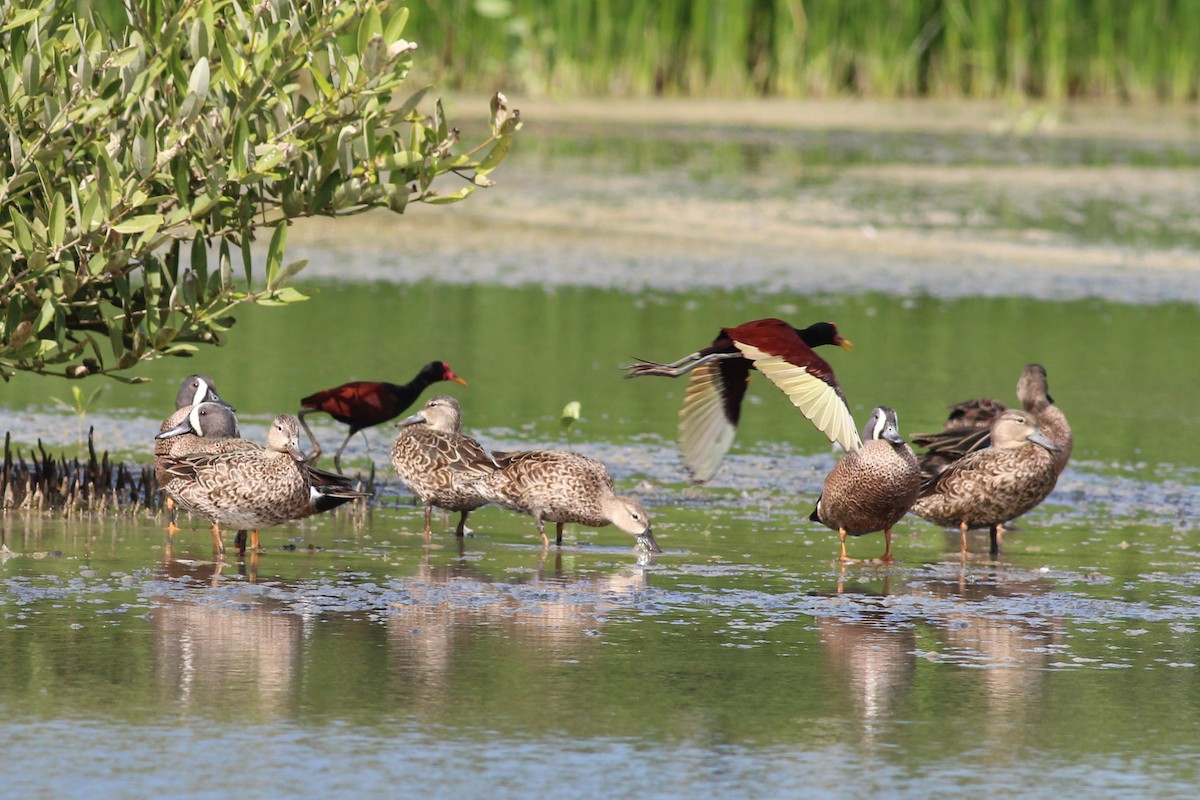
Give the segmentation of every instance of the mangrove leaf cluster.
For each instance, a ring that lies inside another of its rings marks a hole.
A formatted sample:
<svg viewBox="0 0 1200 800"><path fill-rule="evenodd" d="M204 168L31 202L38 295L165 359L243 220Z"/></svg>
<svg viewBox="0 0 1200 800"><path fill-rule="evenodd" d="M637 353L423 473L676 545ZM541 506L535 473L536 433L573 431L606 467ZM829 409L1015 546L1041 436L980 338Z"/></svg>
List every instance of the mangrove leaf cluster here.
<svg viewBox="0 0 1200 800"><path fill-rule="evenodd" d="M419 48L402 37L409 12L387 0L296 2L289 0L129 0L123 4L65 0L0 5L0 130L10 155L0 163L0 377L21 370L74 378L125 371L143 359L192 353L201 343L220 343L238 304L279 305L305 298L287 283L304 264L283 260L289 220L312 215L344 215L382 207L400 213L412 202L443 203L461 200L483 185L506 154L521 121L498 94L491 103L491 135L467 153L457 153L459 138L435 101L430 116L418 109L428 90L399 95ZM256 265L250 245L259 229L272 229L264 264Z"/></svg>

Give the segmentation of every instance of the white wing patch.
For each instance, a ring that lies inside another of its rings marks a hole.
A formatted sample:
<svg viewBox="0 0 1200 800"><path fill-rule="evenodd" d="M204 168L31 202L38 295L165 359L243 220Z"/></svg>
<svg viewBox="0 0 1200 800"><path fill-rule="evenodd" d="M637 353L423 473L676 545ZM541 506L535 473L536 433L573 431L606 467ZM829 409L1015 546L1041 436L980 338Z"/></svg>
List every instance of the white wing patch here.
<svg viewBox="0 0 1200 800"><path fill-rule="evenodd" d="M804 368L791 363L781 357L768 354L750 345L735 341L734 343L762 374L787 395L792 404L800 410L830 441L838 444L848 452L862 448L862 443L853 419L843 399L833 387Z"/></svg>
<svg viewBox="0 0 1200 800"><path fill-rule="evenodd" d="M734 439L736 429L728 420L725 413L725 398L722 390L723 382L719 363L708 363L695 368L690 374L682 406L679 415L678 432L680 447L684 463L694 481L704 482L712 478L719 468Z"/></svg>

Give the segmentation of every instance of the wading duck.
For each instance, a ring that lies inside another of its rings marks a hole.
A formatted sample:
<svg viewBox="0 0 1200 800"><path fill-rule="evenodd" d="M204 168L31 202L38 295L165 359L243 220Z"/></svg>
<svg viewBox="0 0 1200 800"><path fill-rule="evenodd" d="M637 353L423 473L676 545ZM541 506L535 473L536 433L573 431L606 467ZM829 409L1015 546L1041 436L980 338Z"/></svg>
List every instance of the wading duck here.
<svg viewBox="0 0 1200 800"><path fill-rule="evenodd" d="M160 433L176 427L185 421L193 407L204 402L226 404L219 396L210 377L199 374L193 374L182 379L175 401L175 412L160 424ZM167 438L156 437L154 448L154 463L158 487L165 485L167 479L164 470L162 460L170 451L174 442ZM168 533L173 534L176 530L176 505L171 497L167 496L165 503L168 514ZM235 419L233 436L237 436Z"/></svg>
<svg viewBox="0 0 1200 800"><path fill-rule="evenodd" d="M430 536L433 506L460 513L455 535L465 536L468 513L488 503L473 485L496 469L496 465L478 441L461 433L462 411L459 402L451 396L435 396L426 403L421 411L398 422L401 429L393 444L391 461L401 480L424 504L424 536Z"/></svg>
<svg viewBox="0 0 1200 800"><path fill-rule="evenodd" d="M928 481L949 464L969 453L989 446L991 426L1007 409L1004 404L991 398L982 398L953 405L942 432L930 434L916 434L912 437L913 443L926 449L919 459L924 480ZM1034 416L1040 431L1060 449L1055 453L1057 474L1061 473L1068 462L1073 446L1073 435L1065 414L1055 404L1049 393L1047 373L1042 364L1026 364L1017 383L1016 392L1023 409Z"/></svg>
<svg viewBox="0 0 1200 800"><path fill-rule="evenodd" d="M213 527L214 548L222 553L221 527L251 531L251 545L257 550L258 530L305 517L364 495L355 492L336 503L333 498L319 499L299 448L299 421L289 413L276 416L268 432L266 448L248 448L222 443L217 445L218 452L196 452L185 455L166 457L165 464L169 480L164 489L181 506L211 522Z"/></svg>
<svg viewBox="0 0 1200 800"><path fill-rule="evenodd" d="M168 457L181 457L198 454L211 455L244 451L262 451L262 446L241 438L234 410L225 403L205 402L192 407L186 417L177 426L161 431L156 438L156 449L163 444L169 446ZM303 468L311 485L310 500L306 516L331 510L353 500L367 498L369 494L353 489L350 478L321 470L305 464ZM244 554L246 547L245 530L239 530L237 541L239 552ZM220 553L224 551L219 529L214 525L214 544ZM258 531L254 530L250 538L250 547L256 551L259 547ZM164 462L164 487L171 478L167 475Z"/></svg>
<svg viewBox="0 0 1200 800"><path fill-rule="evenodd" d="M710 346L668 364L640 361L627 368L627 378L651 375L673 377L690 374L679 416L678 435L684 463L693 481L703 483L715 474L733 441L751 368L758 369L830 440L849 452L862 445L843 393L830 366L812 350L821 345L836 345L849 351L853 344L839 334L835 324L824 321L799 330L779 319L767 318L723 329Z"/></svg>
<svg viewBox="0 0 1200 800"><path fill-rule="evenodd" d="M865 442L861 448L849 452L839 461L825 479L822 493L810 518L838 531L840 543L840 561L857 560L848 558L845 544L847 535L856 536L883 530L885 540L885 552L879 560L885 563L891 562L892 527L903 517L916 501L920 487L920 470L915 456L900 434L896 412L888 407L876 407L863 430Z"/></svg>
<svg viewBox="0 0 1200 800"><path fill-rule="evenodd" d="M409 383L400 384L378 381L356 381L313 393L301 400L302 410L297 414L314 449L308 458L312 461L319 457L322 451L319 444L304 421L306 415L316 412L328 413L335 420L350 426L349 432L333 457L335 469L340 472L340 457L352 437L359 431L393 419L409 408L427 387L441 381L451 381L467 387L467 382L455 374L445 361L432 361L424 366Z"/></svg>
<svg viewBox="0 0 1200 800"><path fill-rule="evenodd" d="M662 552L653 536L650 518L644 507L633 498L617 495L609 472L601 462L572 452L549 450L532 450L492 454L500 468L477 484L481 494L496 505L533 516L543 546L549 546L543 525L547 522L556 523L556 544L561 546L564 525L569 522L599 528L612 523L636 539L637 548L653 555Z"/></svg>
<svg viewBox="0 0 1200 800"><path fill-rule="evenodd" d="M922 486L921 494L910 511L926 520L947 527L958 527L961 532L962 553L966 554L966 532L971 529L989 529L991 540L990 552L997 555L1004 524L1034 508L1048 496L1056 483L1058 446L1039 430L1034 415L1025 411L1007 410L993 424L990 431L990 446L970 453L952 463Z"/></svg>

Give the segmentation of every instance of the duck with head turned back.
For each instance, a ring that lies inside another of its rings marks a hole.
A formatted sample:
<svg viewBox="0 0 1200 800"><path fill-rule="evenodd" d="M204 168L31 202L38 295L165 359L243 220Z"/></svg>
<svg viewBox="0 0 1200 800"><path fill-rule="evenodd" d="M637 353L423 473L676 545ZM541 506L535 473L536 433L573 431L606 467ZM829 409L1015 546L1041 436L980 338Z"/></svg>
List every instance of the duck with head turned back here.
<svg viewBox="0 0 1200 800"><path fill-rule="evenodd" d="M175 401L175 412L160 424L160 433L176 427L185 422L193 407L204 402L211 402L226 405L233 412L233 408L220 398L212 379L203 374L193 374L185 377L181 382ZM157 483L160 488L166 484L166 478L163 466L163 458L170 452L174 442L165 437L156 437L154 448L154 460ZM176 504L171 497L167 495L165 503L168 514L168 534L173 535L178 529L176 525ZM237 437L235 420L235 431L232 435Z"/></svg>
<svg viewBox="0 0 1200 800"><path fill-rule="evenodd" d="M862 445L844 396L831 367L813 351L817 346L836 345L850 351L852 343L840 335L834 323L822 322L798 330L783 320L768 318L722 329L710 346L668 364L640 361L627 368L627 378L650 375L673 377L690 374L678 423L679 441L684 463L693 481L702 484L714 475L732 444L751 369L759 369L830 440L849 452Z"/></svg>
<svg viewBox="0 0 1200 800"><path fill-rule="evenodd" d="M990 532L990 552L997 555L1004 524L1034 508L1050 494L1056 483L1058 446L1040 431L1032 414L1024 411L1008 410L997 419L990 431L990 446L967 454L947 467L923 485L920 495L911 512L938 525L960 528L962 553L966 554L966 534L969 529L987 528Z"/></svg>
<svg viewBox="0 0 1200 800"><path fill-rule="evenodd" d="M477 441L461 432L462 412L459 402L452 396L435 396L428 401L421 411L397 423L401 429L394 442L391 457L392 463L400 479L424 504L424 534L427 540L431 533L432 510L434 506L461 513L455 534L460 537L465 536L468 513L488 503L473 485L496 469L496 464Z"/></svg>
<svg viewBox="0 0 1200 800"><path fill-rule="evenodd" d="M883 530L886 550L879 561L891 563L892 527L906 514L916 500L920 489L920 472L915 455L899 433L897 413L889 407L876 407L864 428L864 446L846 454L825 479L823 490L810 517L839 532L841 562L852 561L846 554L846 535L856 536Z"/></svg>
<svg viewBox="0 0 1200 800"><path fill-rule="evenodd" d="M544 522L556 522L556 544L561 546L564 523L574 523L597 528L612 524L636 538L636 548L648 554L662 553L653 536L649 513L634 499L616 494L611 476L603 463L573 452L549 450L532 450L493 454L499 469L483 479L477 486L481 494L495 504L533 516L544 547L548 545Z"/></svg>
<svg viewBox="0 0 1200 800"><path fill-rule="evenodd" d="M942 431L931 434L917 434L912 437L914 443L927 449L920 457L923 479L928 481L949 464L969 453L989 446L991 425L1008 409L1003 404L991 398L983 398L959 403L953 406ZM1055 404L1049 393L1047 372L1042 364L1032 363L1025 366L1017 384L1016 393L1023 409L1034 416L1040 429L1059 449L1056 453L1056 472L1060 474L1068 462L1073 446L1073 434L1065 414Z"/></svg>
<svg viewBox="0 0 1200 800"><path fill-rule="evenodd" d="M297 414L314 449L308 458L312 462L321 455L321 448L304 420L305 415L316 412L326 412L336 421L350 425L349 433L334 455L334 468L340 473L340 457L352 437L359 431L393 419L409 408L427 387L441 381L451 381L467 387L467 382L455 374L445 361L432 361L425 365L408 384L400 384L378 381L355 381L314 393L301 400L302 410Z"/></svg>

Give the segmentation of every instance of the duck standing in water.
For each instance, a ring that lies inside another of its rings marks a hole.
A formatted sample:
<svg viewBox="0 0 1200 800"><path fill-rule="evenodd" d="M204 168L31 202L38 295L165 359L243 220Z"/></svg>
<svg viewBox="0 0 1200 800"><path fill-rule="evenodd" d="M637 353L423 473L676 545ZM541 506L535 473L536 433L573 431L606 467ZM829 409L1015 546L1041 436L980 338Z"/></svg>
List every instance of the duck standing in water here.
<svg viewBox="0 0 1200 800"><path fill-rule="evenodd" d="M181 382L175 401L175 412L160 424L160 434L185 423L193 407L205 402L223 404L229 407L232 413L233 408L218 396L216 388L209 376L194 374L185 377ZM167 481L163 464L163 460L177 443L166 436L156 437L154 445L154 462L157 486L162 487ZM168 495L165 502L168 515L168 534L173 535L178 529L176 525L177 511L175 501ZM235 417L233 433L224 435L238 436Z"/></svg>
<svg viewBox="0 0 1200 800"><path fill-rule="evenodd" d="M627 378L651 375L675 378L690 373L678 422L678 437L684 464L694 482L703 483L715 475L733 442L751 369L760 371L830 440L849 452L862 445L844 396L830 365L813 351L818 346L835 345L850 351L852 343L840 335L834 323L821 322L799 330L783 320L768 318L722 329L711 345L669 364L641 361L627 368Z"/></svg>
<svg viewBox="0 0 1200 800"><path fill-rule="evenodd" d="M322 497L322 492L316 488L299 447L299 421L289 413L276 416L268 432L265 449L241 440L219 440L204 448L210 451L166 456L164 465L169 479L164 489L178 504L212 523L214 550L224 553L221 527L251 531L251 547L258 549L258 530L308 516L364 495L346 488L342 497Z"/></svg>
<svg viewBox="0 0 1200 800"><path fill-rule="evenodd" d="M913 513L935 524L960 528L962 553L966 555L966 532L971 529L990 529L990 553L996 556L1005 523L1033 509L1049 495L1056 483L1059 447L1040 430L1032 413L1008 409L997 419L990 429L990 446L970 453L955 461L923 485L921 495L911 509Z"/></svg>
<svg viewBox="0 0 1200 800"><path fill-rule="evenodd" d="M156 462L160 461L163 487L173 479L167 473L165 462L168 457L180 457L192 455L208 455L246 451L262 451L262 446L241 437L234 410L227 403L206 401L190 408L186 416L174 427L163 429L156 437L156 454L163 445L169 449L161 458L156 455ZM370 494L353 489L350 478L327 472L305 464L304 468L312 487L308 512L306 516L331 510L353 500L369 498ZM246 529L238 530L236 542L240 554L244 554L247 547ZM219 552L225 552L219 529L214 526L214 548ZM259 550L258 532L254 529L249 537L251 550ZM173 539L175 530L169 530L169 536Z"/></svg>
<svg viewBox="0 0 1200 800"><path fill-rule="evenodd" d="M397 423L401 429L393 444L391 461L400 479L424 504L424 534L427 539L431 533L432 508L436 506L447 510L461 512L456 529L456 536L461 537L466 534L466 522L469 512L488 503L475 487L475 482L496 470L496 464L479 442L461 433L462 411L459 401L449 396L435 396L428 401L421 411Z"/></svg>
<svg viewBox="0 0 1200 800"><path fill-rule="evenodd" d="M861 448L849 452L837 463L825 480L823 490L810 517L839 533L841 562L853 561L846 554L846 535L857 536L882 530L885 538L885 551L879 562L891 563L892 527L912 508L920 489L920 471L915 455L899 433L897 413L889 407L876 407L863 430L865 442Z"/></svg>
<svg viewBox="0 0 1200 800"><path fill-rule="evenodd" d="M641 504L631 498L616 494L611 476L602 462L571 452L548 449L492 454L500 468L476 484L480 494L497 505L533 516L544 547L549 545L543 526L547 522L557 523L556 544L561 546L564 525L569 522L599 528L611 523L636 538L636 547L650 554L662 553L654 538L649 514Z"/></svg>

